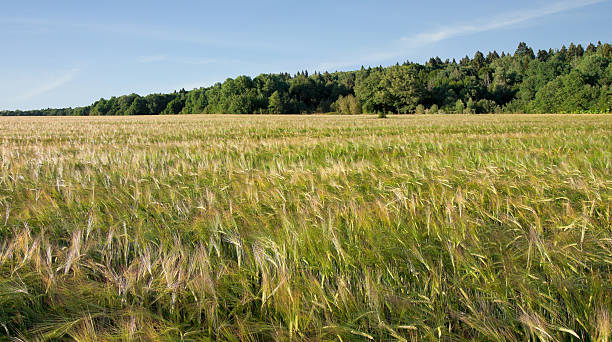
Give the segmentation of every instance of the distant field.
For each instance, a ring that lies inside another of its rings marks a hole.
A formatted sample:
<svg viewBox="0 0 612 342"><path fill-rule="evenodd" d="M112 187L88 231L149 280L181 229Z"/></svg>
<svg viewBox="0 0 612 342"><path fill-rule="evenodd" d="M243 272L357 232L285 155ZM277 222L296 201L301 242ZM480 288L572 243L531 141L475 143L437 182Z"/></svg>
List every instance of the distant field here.
<svg viewBox="0 0 612 342"><path fill-rule="evenodd" d="M610 341L612 325L612 115L448 115L392 116L385 120L370 116L184 116L106 117L0 118L0 338L94 341L99 340L237 341L296 340L410 340L557 340Z"/></svg>

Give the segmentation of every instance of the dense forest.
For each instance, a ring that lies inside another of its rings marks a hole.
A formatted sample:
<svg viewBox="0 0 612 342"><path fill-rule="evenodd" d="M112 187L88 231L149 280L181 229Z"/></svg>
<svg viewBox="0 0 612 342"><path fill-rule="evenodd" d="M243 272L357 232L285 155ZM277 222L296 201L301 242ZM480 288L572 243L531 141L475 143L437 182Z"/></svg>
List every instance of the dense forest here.
<svg viewBox="0 0 612 342"><path fill-rule="evenodd" d="M431 58L425 65L408 62L388 67L361 68L357 71L309 74L306 70L295 74L262 74L254 78L242 76L208 87L189 91L183 90L168 94L151 94L143 97L136 94L101 99L86 107L21 111L0 111L0 115L122 115L153 114L224 113L244 114L251 113L316 113L333 112L345 114L374 113L593 113L610 112L612 107L612 45L599 43L586 46L572 44L560 49L540 50L536 53L524 43L520 43L514 54L491 52L485 55L479 51L471 58L467 56L459 61Z"/></svg>

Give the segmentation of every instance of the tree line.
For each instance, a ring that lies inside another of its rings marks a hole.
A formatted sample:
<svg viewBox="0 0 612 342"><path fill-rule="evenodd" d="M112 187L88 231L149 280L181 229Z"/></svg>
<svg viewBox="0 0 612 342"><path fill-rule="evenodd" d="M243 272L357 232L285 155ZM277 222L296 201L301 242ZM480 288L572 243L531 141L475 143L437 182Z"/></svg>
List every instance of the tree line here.
<svg viewBox="0 0 612 342"><path fill-rule="evenodd" d="M217 84L188 91L182 90L167 94L151 94L143 97L136 94L101 99L86 107L21 111L0 111L0 115L130 115L212 113L251 114L321 113L332 112L345 114L378 113L595 113L610 112L612 107L612 45L599 43L584 47L572 43L559 49L540 50L536 53L524 43L519 44L514 54L490 52L486 55L479 51L471 58L467 56L458 61L432 58L425 64L407 62L387 67L362 68L355 71L326 73L301 71L296 74L262 74L256 77L242 76Z"/></svg>

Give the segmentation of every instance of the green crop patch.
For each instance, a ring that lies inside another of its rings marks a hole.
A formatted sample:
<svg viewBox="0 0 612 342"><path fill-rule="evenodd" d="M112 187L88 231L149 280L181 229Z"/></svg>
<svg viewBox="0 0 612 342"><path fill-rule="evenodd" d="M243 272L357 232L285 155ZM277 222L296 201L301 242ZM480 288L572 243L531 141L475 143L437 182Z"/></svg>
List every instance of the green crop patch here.
<svg viewBox="0 0 612 342"><path fill-rule="evenodd" d="M273 340L477 341L556 340L610 341L612 322L612 115L578 115L455 115L389 116L383 121L372 115L340 116L257 116L207 115L124 117L0 117L0 339L97 341L102 340L266 341Z"/></svg>

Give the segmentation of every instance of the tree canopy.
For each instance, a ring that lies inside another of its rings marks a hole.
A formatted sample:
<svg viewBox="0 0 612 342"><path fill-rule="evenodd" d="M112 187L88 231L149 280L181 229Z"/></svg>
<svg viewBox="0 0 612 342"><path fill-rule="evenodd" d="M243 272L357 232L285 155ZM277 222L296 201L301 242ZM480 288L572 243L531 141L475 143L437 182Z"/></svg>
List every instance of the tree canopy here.
<svg viewBox="0 0 612 342"><path fill-rule="evenodd" d="M560 49L540 50L536 53L522 41L513 54L490 52L486 55L479 51L471 59L468 55L459 62L432 58L425 65L408 62L388 67L362 68L356 71L325 73L301 71L296 74L262 74L256 77L240 76L209 87L187 91L183 89L169 94L151 94L143 97L136 94L101 99L86 107L21 111L0 111L0 115L116 115L212 113L261 114L336 112L345 114L368 113L413 113L418 112L441 113L555 113L610 112L612 107L612 46L607 43L589 44L586 49L573 43Z"/></svg>

